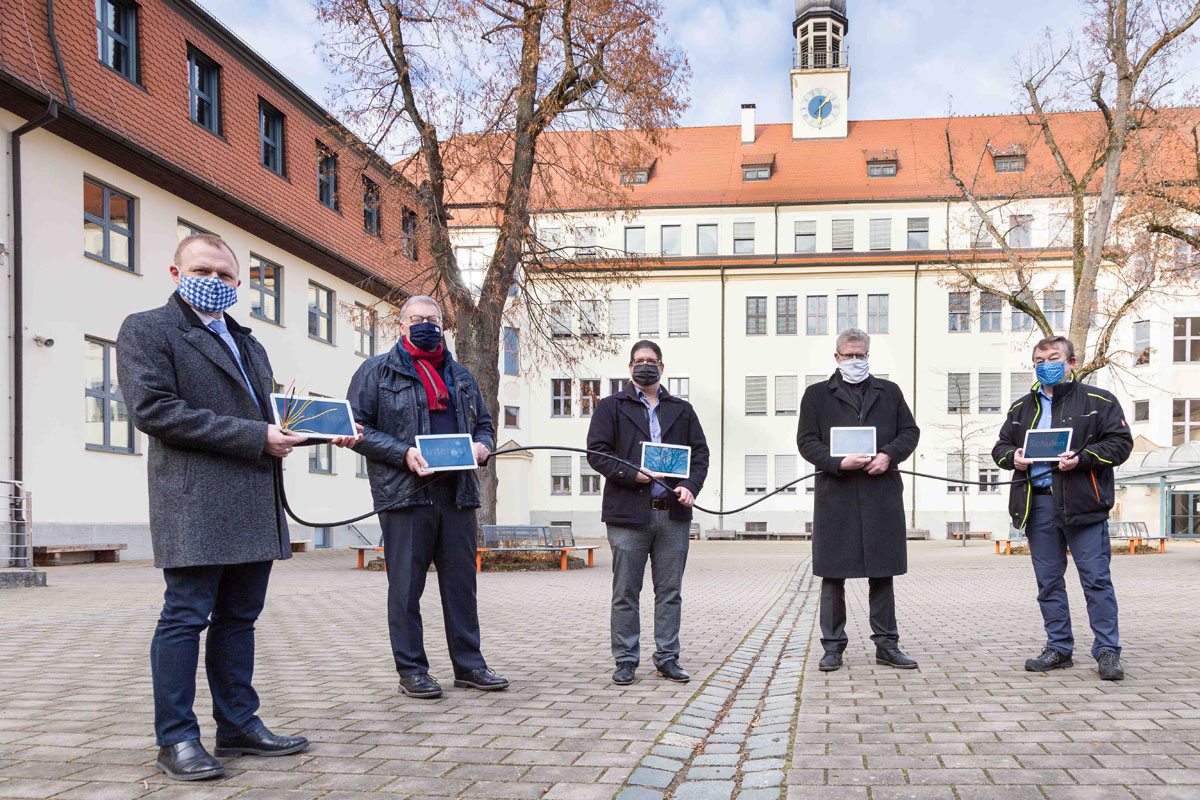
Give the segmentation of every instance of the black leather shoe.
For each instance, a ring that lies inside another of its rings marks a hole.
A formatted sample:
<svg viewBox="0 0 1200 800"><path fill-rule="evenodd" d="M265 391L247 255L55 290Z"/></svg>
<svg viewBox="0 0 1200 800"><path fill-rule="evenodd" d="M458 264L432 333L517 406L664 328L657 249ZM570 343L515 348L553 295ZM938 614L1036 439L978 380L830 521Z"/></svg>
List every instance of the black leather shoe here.
<svg viewBox="0 0 1200 800"><path fill-rule="evenodd" d="M1099 677L1103 680L1116 681L1124 680L1125 675L1119 657L1116 651L1111 649L1103 649L1097 657Z"/></svg>
<svg viewBox="0 0 1200 800"><path fill-rule="evenodd" d="M509 686L509 682L504 678L493 673L486 667L482 667L460 676L456 676L454 683L455 688L471 688L483 691L493 691L506 690Z"/></svg>
<svg viewBox="0 0 1200 800"><path fill-rule="evenodd" d="M819 670L825 672L836 671L843 665L843 659L841 654L836 652L826 652L821 659L819 663Z"/></svg>
<svg viewBox="0 0 1200 800"><path fill-rule="evenodd" d="M219 757L234 757L244 755L252 755L266 757L284 756L299 752L309 747L309 741L301 736L279 736L272 733L264 726L229 740L217 739L215 753Z"/></svg>
<svg viewBox="0 0 1200 800"><path fill-rule="evenodd" d="M612 683L619 685L628 685L633 683L635 674L636 664L626 662L618 664L616 669L612 676Z"/></svg>
<svg viewBox="0 0 1200 800"><path fill-rule="evenodd" d="M192 739L169 746L160 747L156 763L156 769L174 780L185 781L194 781L225 777L225 770L222 764L205 750L199 739Z"/></svg>
<svg viewBox="0 0 1200 800"><path fill-rule="evenodd" d="M1038 657L1026 660L1025 665L1025 671L1044 672L1057 669L1074 667L1071 656L1063 654L1053 648L1046 646Z"/></svg>
<svg viewBox="0 0 1200 800"><path fill-rule="evenodd" d="M918 663L906 655L899 649L895 647L886 648L882 647L877 647L876 654L876 664L891 666L898 669L918 669Z"/></svg>
<svg viewBox="0 0 1200 800"><path fill-rule="evenodd" d="M661 664L656 667L656 674L673 682L686 683L690 681L690 676L680 668L676 660L670 660Z"/></svg>
<svg viewBox="0 0 1200 800"><path fill-rule="evenodd" d="M407 696L420 699L433 699L442 696L442 689L438 682L427 673L421 673L413 675L400 677L399 690Z"/></svg>

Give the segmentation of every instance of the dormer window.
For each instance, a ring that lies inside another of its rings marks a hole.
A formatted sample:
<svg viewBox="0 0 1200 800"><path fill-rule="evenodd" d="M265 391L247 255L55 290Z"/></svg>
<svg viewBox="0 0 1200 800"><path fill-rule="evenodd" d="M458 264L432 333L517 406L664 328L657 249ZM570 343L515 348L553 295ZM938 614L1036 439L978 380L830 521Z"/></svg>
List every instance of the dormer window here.
<svg viewBox="0 0 1200 800"><path fill-rule="evenodd" d="M896 177L898 170L898 150L884 148L880 150L864 150L867 164L867 174L869 178L879 178Z"/></svg>
<svg viewBox="0 0 1200 800"><path fill-rule="evenodd" d="M770 179L774 160L774 153L745 153L742 158L742 164L743 182L765 181Z"/></svg>
<svg viewBox="0 0 1200 800"><path fill-rule="evenodd" d="M648 184L656 158L647 163L640 165L632 165L620 168L620 181L621 185L632 186Z"/></svg>
<svg viewBox="0 0 1200 800"><path fill-rule="evenodd" d="M1024 172L1026 168L1026 149L1022 145L1014 144L1002 149L989 146L989 150L993 158L995 173L1015 173Z"/></svg>

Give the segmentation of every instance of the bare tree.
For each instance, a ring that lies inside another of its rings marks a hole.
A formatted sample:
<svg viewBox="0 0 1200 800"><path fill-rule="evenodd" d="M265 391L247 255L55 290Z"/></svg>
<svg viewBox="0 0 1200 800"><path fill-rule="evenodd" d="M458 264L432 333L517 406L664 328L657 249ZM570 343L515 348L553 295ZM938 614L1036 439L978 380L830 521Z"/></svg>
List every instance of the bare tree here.
<svg viewBox="0 0 1200 800"><path fill-rule="evenodd" d="M948 413L952 415L947 422L935 424L935 428L946 432L954 449L947 451L947 467L956 466L961 480L970 481L970 464L979 461L980 455L994 439L997 429L994 417L990 419L977 419L971 416L972 407L978 407L980 394L972 394L969 387L970 373L962 373L960 378L951 377L956 374L938 371L947 376ZM949 491L959 494L961 506L962 543L966 547L968 523L966 504L971 483L955 484L951 483ZM964 378L968 381L967 386L960 382ZM978 486L982 489L983 483L979 481Z"/></svg>
<svg viewBox="0 0 1200 800"><path fill-rule="evenodd" d="M639 267L638 258L607 259L593 247L568 247L561 241L543 241L534 222L561 208L634 208L637 199L624 175L649 166L667 146L663 131L676 125L683 108L688 67L683 55L660 44L662 10L657 0L313 0L319 17L327 28L326 49L342 75L342 104L349 120L370 141L410 155L398 166L419 189L423 226L432 251L432 268L418 278L421 290L443 297L455 330L457 356L476 375L494 417L498 412L500 337L515 286L526 331L526 350L563 362L579 344L599 346L600 338L554 336L564 301L573 317L586 319L610 286L632 280ZM452 244L451 225L497 229L494 253L473 286L465 279ZM490 469L483 476L483 522L494 521L496 476ZM566 214L558 230L565 232L575 219Z"/></svg>
<svg viewBox="0 0 1200 800"><path fill-rule="evenodd" d="M973 212L973 245L999 246L999 257L950 258L960 282L997 296L1029 316L1044 335L1067 334L1080 356L1082 375L1110 365L1112 340L1118 325L1151 294L1193 277L1161 265L1156 245L1146 236L1114 237L1113 219L1120 197L1142 182L1141 170L1159 156L1165 131L1178 127L1181 115L1160 113L1170 96L1180 58L1196 41L1190 31L1200 18L1200 1L1169 0L1085 0L1089 20L1080 36L1061 39L1049 34L1020 69L1024 130L1012 131L1013 140L956 141L952 121L945 127L949 178ZM1020 246L1011 235L1023 226L1022 204L1047 195L1065 196L1064 218L1069 234L1064 244L1071 267L1072 308L1066 331L1051 323L1034 294L1034 277L1045 272L1046 253ZM1050 163L1009 181L992 175L984 168L998 159L1030 157L1042 147L1050 156ZM1090 112L1057 113L1083 104L1095 109ZM1137 156L1129 166L1124 163L1131 149ZM996 215L1010 214L1009 222L997 222Z"/></svg>

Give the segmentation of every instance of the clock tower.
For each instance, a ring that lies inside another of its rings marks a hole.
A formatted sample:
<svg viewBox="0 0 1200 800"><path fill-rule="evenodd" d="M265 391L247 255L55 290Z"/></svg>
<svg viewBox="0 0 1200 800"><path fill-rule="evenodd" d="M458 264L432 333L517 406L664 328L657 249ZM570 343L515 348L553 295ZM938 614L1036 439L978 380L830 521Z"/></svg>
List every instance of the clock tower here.
<svg viewBox="0 0 1200 800"><path fill-rule="evenodd" d="M848 130L847 120L850 74L845 37L848 30L845 0L795 0L795 18L792 26L796 39L796 48L791 73L791 88L793 104L793 139L813 139L846 138Z"/></svg>

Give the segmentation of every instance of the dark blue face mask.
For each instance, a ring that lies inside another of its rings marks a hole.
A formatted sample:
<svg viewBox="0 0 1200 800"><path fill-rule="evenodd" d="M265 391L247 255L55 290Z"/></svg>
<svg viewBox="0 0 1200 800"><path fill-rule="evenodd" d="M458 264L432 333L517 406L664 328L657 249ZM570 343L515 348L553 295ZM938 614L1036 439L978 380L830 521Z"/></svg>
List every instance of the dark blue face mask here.
<svg viewBox="0 0 1200 800"><path fill-rule="evenodd" d="M442 342L442 330L440 326L427 322L409 326L408 339L413 345L421 350L428 352L435 351Z"/></svg>

